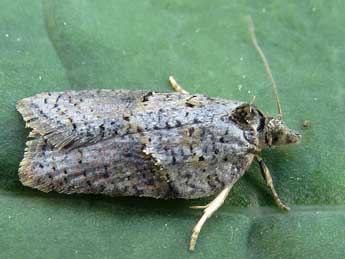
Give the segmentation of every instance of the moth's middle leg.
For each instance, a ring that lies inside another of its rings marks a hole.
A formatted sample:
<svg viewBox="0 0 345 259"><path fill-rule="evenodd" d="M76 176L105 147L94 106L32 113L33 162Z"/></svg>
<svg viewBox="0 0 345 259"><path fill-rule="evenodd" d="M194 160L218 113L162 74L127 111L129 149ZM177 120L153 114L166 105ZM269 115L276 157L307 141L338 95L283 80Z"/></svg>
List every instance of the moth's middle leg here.
<svg viewBox="0 0 345 259"><path fill-rule="evenodd" d="M189 92L183 89L184 88L180 86L173 77L174 76L169 76L169 82L171 86L174 90L174 91L184 94L189 94Z"/></svg>

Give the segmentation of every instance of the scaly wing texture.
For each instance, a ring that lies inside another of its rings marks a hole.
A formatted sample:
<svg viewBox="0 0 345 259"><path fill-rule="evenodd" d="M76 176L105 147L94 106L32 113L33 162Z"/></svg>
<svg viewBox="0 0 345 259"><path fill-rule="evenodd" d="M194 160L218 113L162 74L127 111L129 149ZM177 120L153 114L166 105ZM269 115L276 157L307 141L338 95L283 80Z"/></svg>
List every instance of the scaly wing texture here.
<svg viewBox="0 0 345 259"><path fill-rule="evenodd" d="M155 167L150 158L146 156L141 152L141 144L136 140L134 136L130 135L123 138L112 138L93 144L71 150L67 150L56 149L41 137L35 139L28 142L28 146L25 152L25 156L21 164L20 174L20 178L23 184L46 192L50 191L54 191L66 193L100 193L113 196L132 195L139 195L144 194L142 190L145 190L145 196L158 197L161 195L164 183L160 183L159 174L155 174Z"/></svg>
<svg viewBox="0 0 345 259"><path fill-rule="evenodd" d="M170 184L171 189L177 196L185 198L195 198L208 196L216 193L222 190L228 184L234 183L243 175L250 165L254 157L252 152L255 148L254 144L247 140L243 131L233 122L226 118L215 117L210 122L202 123L198 123L187 127L177 128L172 130L155 132L147 132L145 135L149 141L144 150L145 153L151 156L155 159L157 165L161 165L161 173L166 176Z"/></svg>
<svg viewBox="0 0 345 259"><path fill-rule="evenodd" d="M32 97L25 98L17 102L17 109L22 115L26 122L26 126L31 128L46 139L54 146L60 148L67 147L74 148L89 142L98 142L96 140L111 137L124 124L122 115L132 108L130 107L146 93L143 91L109 90L87 90L83 91L73 91L46 93L38 94Z"/></svg>
<svg viewBox="0 0 345 259"><path fill-rule="evenodd" d="M18 108L27 122L28 126L33 127L32 140L28 141L24 159L21 164L20 177L23 184L45 191L55 191L67 193L100 193L110 195L134 195L161 198L194 198L208 196L217 192L227 184L237 180L250 164L253 157L249 151L254 147L244 136L243 132L228 116L241 103L217 99L213 99L198 95L164 94L147 92L102 90L43 94L18 102ZM75 106L77 99L84 100ZM104 129L100 132L100 124ZM54 96L54 101L48 98Z"/></svg>

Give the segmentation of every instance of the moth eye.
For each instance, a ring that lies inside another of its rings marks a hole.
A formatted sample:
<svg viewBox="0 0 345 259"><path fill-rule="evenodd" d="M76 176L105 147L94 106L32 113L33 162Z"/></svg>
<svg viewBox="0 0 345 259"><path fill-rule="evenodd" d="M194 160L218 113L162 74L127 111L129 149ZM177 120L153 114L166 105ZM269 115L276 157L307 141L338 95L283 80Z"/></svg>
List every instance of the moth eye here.
<svg viewBox="0 0 345 259"><path fill-rule="evenodd" d="M272 141L273 142L275 143L276 142L279 140L279 135L277 134L273 136Z"/></svg>
<svg viewBox="0 0 345 259"><path fill-rule="evenodd" d="M259 123L258 128L257 126L257 131L262 131L265 127L265 117L261 117Z"/></svg>

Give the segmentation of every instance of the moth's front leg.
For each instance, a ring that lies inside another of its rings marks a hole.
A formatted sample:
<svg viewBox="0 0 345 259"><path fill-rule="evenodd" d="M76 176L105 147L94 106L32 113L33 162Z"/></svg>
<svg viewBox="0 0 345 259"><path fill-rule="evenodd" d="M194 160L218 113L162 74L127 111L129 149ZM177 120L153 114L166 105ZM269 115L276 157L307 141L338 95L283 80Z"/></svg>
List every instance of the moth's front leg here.
<svg viewBox="0 0 345 259"><path fill-rule="evenodd" d="M284 204L283 204L278 195L274 187L272 178L271 176L268 168L261 157L257 156L255 158L259 165L261 170L261 172L265 180L267 185L270 190L275 202L278 207L284 210L290 210L290 208Z"/></svg>
<svg viewBox="0 0 345 259"><path fill-rule="evenodd" d="M173 77L174 76L169 76L169 82L171 86L174 90L174 91L184 94L189 94L189 92L183 89L184 88L180 86Z"/></svg>

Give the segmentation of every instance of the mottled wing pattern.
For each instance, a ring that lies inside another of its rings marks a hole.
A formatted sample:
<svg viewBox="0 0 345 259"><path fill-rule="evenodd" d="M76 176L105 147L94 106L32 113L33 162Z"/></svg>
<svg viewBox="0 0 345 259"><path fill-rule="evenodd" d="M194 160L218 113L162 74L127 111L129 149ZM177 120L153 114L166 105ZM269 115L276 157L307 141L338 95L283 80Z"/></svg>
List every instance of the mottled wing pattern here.
<svg viewBox="0 0 345 259"><path fill-rule="evenodd" d="M217 116L209 122L195 124L179 128L175 128L167 131L149 132L144 134L149 140L144 150L145 153L153 157L157 165L161 167L161 174L165 176L170 185L171 195L183 198L196 198L208 196L219 192L227 185L235 182L243 175L250 165L254 157L252 152L256 147L247 140L241 129L233 122L226 117L222 120Z"/></svg>
<svg viewBox="0 0 345 259"><path fill-rule="evenodd" d="M233 112L244 104L241 102L207 97L200 95L189 95L180 100L169 102L159 101L164 96L158 95L153 95L146 107L147 112L157 103L165 104L159 108L160 113L153 113L156 115L162 113L167 115L161 120L153 119L150 124L153 129L159 120L161 124L156 126L159 130L143 132L145 146L144 152L155 160L155 164L160 166L160 171L169 184L172 196L184 198L195 198L208 196L218 192L227 184L236 182L244 173L251 163L254 156L252 151L256 148L251 129L244 129L235 121L231 117Z"/></svg>
<svg viewBox="0 0 345 259"><path fill-rule="evenodd" d="M96 143L73 149L68 151L55 148L42 137L38 137L32 140L28 141L24 156L19 173L21 181L24 185L38 189L45 192L54 191L65 193L96 193L114 196L127 196L144 194L151 197L159 197L169 190L162 190L168 188L167 184L161 181L160 175L156 173L155 167L153 161L142 153L142 145L137 140L137 136L129 135L128 136L111 138Z"/></svg>
<svg viewBox="0 0 345 259"><path fill-rule="evenodd" d="M145 95L145 91L109 90L86 90L84 91L73 91L46 93L38 94L32 97L25 98L17 102L17 109L22 115L26 122L26 126L32 128L34 133L37 133L49 141L49 143L56 147L61 148L65 147L74 148L89 142L97 142L99 139L108 138L116 134L119 129L124 125L123 120L123 116L140 97Z"/></svg>
<svg viewBox="0 0 345 259"><path fill-rule="evenodd" d="M227 184L235 182L244 172L250 164L253 158L251 151L254 147L253 142L249 140L246 133L232 120L230 114L242 103L218 99L214 99L199 95L184 95L176 93L167 94L137 91L121 91L100 90L96 91L86 91L43 94L21 100L17 106L29 126L33 128L32 140L28 141L24 159L21 164L20 177L23 184L44 191L55 191L67 193L98 193L110 195L132 195L162 198L195 198L208 196L217 192Z"/></svg>

